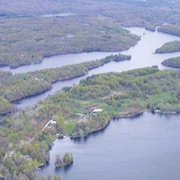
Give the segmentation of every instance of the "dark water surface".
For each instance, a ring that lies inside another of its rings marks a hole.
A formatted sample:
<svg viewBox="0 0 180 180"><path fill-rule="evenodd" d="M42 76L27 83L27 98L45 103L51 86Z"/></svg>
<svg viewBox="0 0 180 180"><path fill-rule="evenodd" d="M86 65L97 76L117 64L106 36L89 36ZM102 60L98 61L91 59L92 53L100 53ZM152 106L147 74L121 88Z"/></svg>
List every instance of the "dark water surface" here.
<svg viewBox="0 0 180 180"><path fill-rule="evenodd" d="M49 174L61 176L62 180L130 180L179 180L180 178L179 168L180 160L180 115L175 115L171 116L147 113L145 113L138 117L111 121L110 125L103 131L89 136L88 138L74 141L67 138L60 140L56 140L52 149L50 152L50 165L46 168L43 169L38 173L42 176L46 176ZM54 166L55 156L57 154L63 155L64 152L69 152L73 153L74 163L69 169L63 169L56 171Z"/></svg>

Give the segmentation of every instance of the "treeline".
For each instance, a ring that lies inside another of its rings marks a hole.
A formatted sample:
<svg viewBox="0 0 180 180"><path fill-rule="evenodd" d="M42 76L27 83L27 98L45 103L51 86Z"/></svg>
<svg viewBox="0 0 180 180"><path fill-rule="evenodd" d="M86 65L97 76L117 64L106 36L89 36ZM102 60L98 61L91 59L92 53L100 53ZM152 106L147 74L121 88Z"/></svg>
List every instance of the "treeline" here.
<svg viewBox="0 0 180 180"><path fill-rule="evenodd" d="M70 7L72 12L76 15L73 16L79 16L79 19L82 19L82 16L94 16L99 18L102 20L110 17L111 20L122 25L126 27L129 26L154 27L158 25L165 23L163 22L176 24L179 23L179 14L180 4L178 0L174 0L172 3L167 0L161 1L149 1L129 0L125 0L121 1L117 0L109 1L101 0L96 0L86 3L82 2L82 0L75 0L70 3L67 1L56 1L52 4L51 0L46 0L46 3L42 0L40 2L44 3L42 7L38 7L37 1L33 0L24 0L24 4L18 4L14 1L10 0L7 0L5 4L0 7L1 16L6 18L15 17L35 17L43 15L49 15L53 14L55 16L61 12L69 12ZM90 21L83 21L87 25ZM65 17L57 17L60 19L67 18ZM32 4L38 8L34 9ZM65 28L60 26L60 28Z"/></svg>
<svg viewBox="0 0 180 180"><path fill-rule="evenodd" d="M180 25L178 24L174 25L163 25L158 28L158 31L161 32L173 35L178 36L180 36Z"/></svg>
<svg viewBox="0 0 180 180"><path fill-rule="evenodd" d="M0 126L0 141L1 145L0 150L0 169L6 169L6 171L1 171L2 177L6 179L9 177L12 179L16 177L20 178L21 176L25 179L36 179L34 168L47 163L49 159L48 151L51 146L52 141L59 136L67 135L73 138L82 137L86 136L90 133L103 129L107 126L111 118L116 118L133 116L140 113L148 110L148 111L164 113L176 113L180 112L180 99L179 86L180 72L177 70L167 70L161 71L156 67L151 68L145 68L119 73L109 73L93 76L81 81L79 85L65 88L61 91L49 97L35 106L11 115L2 118L2 126ZM51 119L57 123L53 124L50 124L48 128L44 128L45 126ZM96 113L95 109L101 110ZM19 166L20 163L24 166Z"/></svg>
<svg viewBox="0 0 180 180"><path fill-rule="evenodd" d="M180 68L180 56L174 58L170 58L168 59L163 61L162 64L168 67L176 68Z"/></svg>
<svg viewBox="0 0 180 180"><path fill-rule="evenodd" d="M122 2L116 1L116 3L108 1L101 1L101 3L94 1L90 2L91 6L84 5L81 0L76 0L70 3L63 1L57 1L53 3L49 0L47 0L45 5L39 9L32 8L31 4L37 4L36 1L25 0L23 4L28 8L28 12L24 5L20 10L16 3L12 2L7 2L0 7L1 12L0 19L0 23L4 25L0 27L0 36L1 42L0 47L1 51L0 56L0 65L7 65L13 68L23 65L41 63L44 57L60 54L100 51L111 51L116 52L126 50L137 43L139 39L138 37L129 33L129 32L122 28L122 26L129 27L135 26L142 27L146 27L147 29L154 30L156 26L161 25L165 22L174 24L160 27L159 31L165 32L179 36L179 2L172 4L165 2L145 2L133 1ZM68 12L70 7L75 15L62 17L60 16L45 17L39 16L48 13L52 14L55 12ZM13 11L18 9L18 13ZM39 5L33 5L37 7Z"/></svg>
<svg viewBox="0 0 180 180"><path fill-rule="evenodd" d="M0 76L1 74L0 81L1 86L0 89L0 114L4 114L8 112L11 112L14 108L10 103L14 101L38 94L51 88L51 84L57 81L61 81L71 79L77 77L82 76L88 73L88 71L92 69L97 68L105 64L113 61L117 62L121 61L128 60L131 58L130 56L118 54L119 55L112 55L107 57L100 60L96 60L88 62L84 62L79 64L64 66L59 68L49 69L42 70L33 72L12 75L11 73L7 72L0 71Z"/></svg>
<svg viewBox="0 0 180 180"><path fill-rule="evenodd" d="M176 40L177 41L168 42L164 44L164 45L157 49L156 49L155 53L167 53L180 52L180 41Z"/></svg>

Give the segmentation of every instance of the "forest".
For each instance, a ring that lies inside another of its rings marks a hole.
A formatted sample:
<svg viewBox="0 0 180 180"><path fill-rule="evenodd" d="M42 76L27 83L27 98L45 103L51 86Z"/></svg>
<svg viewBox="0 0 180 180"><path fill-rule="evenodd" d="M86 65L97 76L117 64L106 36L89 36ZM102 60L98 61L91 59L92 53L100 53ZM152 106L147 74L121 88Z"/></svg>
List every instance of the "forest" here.
<svg viewBox="0 0 180 180"><path fill-rule="evenodd" d="M158 112L163 114L180 113L180 103L179 85L180 72L177 70L167 70L161 71L156 67L151 67L119 73L110 73L93 76L81 81L79 85L64 88L63 90L49 97L44 101L39 102L36 106L22 110L14 114L2 118L2 125L0 128L0 142L2 145L0 148L0 154L1 160L0 169L5 169L2 171L2 177L10 177L13 179L17 179L23 175L23 179L37 179L34 169L39 166L45 165L49 160L49 156L48 151L51 146L52 141L63 135L67 135L73 138L82 137L86 136L90 133L100 130L106 127L111 119L115 118L135 116L146 111ZM44 128L47 123L52 120L57 124L51 124L50 128ZM96 109L101 109L102 111L98 113L92 112ZM27 165L18 166L23 163Z"/></svg>
<svg viewBox="0 0 180 180"><path fill-rule="evenodd" d="M137 43L139 39L137 36L131 34L122 27L133 27L131 26L143 27L154 31L158 25L159 26L158 31L173 34L179 36L180 29L179 20L179 12L180 6L178 0L173 3L169 3L169 1L143 1L141 2L136 0L110 1L95 0L91 1L86 0L62 1L41 0L35 1L25 0L17 4L15 0L8 0L0 5L0 10L1 14L0 15L0 37L1 42L0 49L0 65L15 68L19 66L30 64L41 63L44 57L60 54L99 51L108 51L114 52L126 50ZM168 23L168 25L164 25L164 23Z"/></svg>
<svg viewBox="0 0 180 180"><path fill-rule="evenodd" d="M108 73L89 77L81 81L80 84L72 87L67 87L43 100L34 106L18 111L15 105L15 101L44 92L51 88L52 83L69 79L87 74L89 70L93 69L113 61L117 62L131 59L132 57L120 55L110 56L100 60L95 60L78 64L65 66L59 68L39 70L39 71L17 74L0 70L0 167L0 180L58 180L61 178L49 176L45 178L38 177L37 169L47 165L49 161L49 151L52 147L52 143L55 139L60 138L65 135L71 138L83 138L94 132L99 131L107 127L110 121L115 118L128 117L132 117L147 111L154 113L167 114L175 114L180 112L180 70L160 70L156 67L142 68L120 73ZM131 34L126 27L142 27L152 31L156 30L165 33L180 36L180 4L179 0L153 0L149 1L129 0L124 0L120 1L116 0L37 0L24 0L17 3L17 0L0 1L0 66L7 66L14 68L25 65L41 63L45 57L62 54L99 51L118 52L128 49L137 44L141 37ZM170 42L159 48L164 52L171 51L179 51L179 41L177 42ZM61 160L57 155L57 167L74 162L71 154ZM163 61L164 66L179 67L179 57Z"/></svg>
<svg viewBox="0 0 180 180"><path fill-rule="evenodd" d="M106 58L98 60L93 60L89 62L84 62L79 64L69 65L58 68L41 70L33 72L17 74L12 75L12 73L8 72L0 71L0 100L1 98L0 105L0 114L6 114L10 112L16 111L16 107L12 103L18 100L20 100L27 97L39 94L51 88L52 83L56 82L57 81L61 81L68 80L73 78L82 76L87 74L89 70L103 66L104 64L112 62L112 61L117 62L131 59L131 57L126 55L116 54L118 55L114 55L108 56Z"/></svg>
<svg viewBox="0 0 180 180"><path fill-rule="evenodd" d="M176 41L178 40L170 42L165 43L162 47L158 48L155 53L167 53L180 52L180 41Z"/></svg>
<svg viewBox="0 0 180 180"><path fill-rule="evenodd" d="M176 25L172 24L174 25L164 25L159 27L158 30L160 32L166 33L177 36L180 36L180 25L174 24Z"/></svg>
<svg viewBox="0 0 180 180"><path fill-rule="evenodd" d="M75 16L61 17L56 17L46 18L42 17L32 18L24 18L6 19L0 19L0 23L4 24L0 28L0 36L1 42L0 47L1 51L0 56L0 66L9 66L12 68L17 68L18 66L41 63L44 57L47 57L55 55L71 53L89 52L100 51L117 52L129 49L130 47L135 45L140 38L134 35L130 34L130 32L122 28L119 24L115 23L107 18L99 17L81 17L73 15Z"/></svg>

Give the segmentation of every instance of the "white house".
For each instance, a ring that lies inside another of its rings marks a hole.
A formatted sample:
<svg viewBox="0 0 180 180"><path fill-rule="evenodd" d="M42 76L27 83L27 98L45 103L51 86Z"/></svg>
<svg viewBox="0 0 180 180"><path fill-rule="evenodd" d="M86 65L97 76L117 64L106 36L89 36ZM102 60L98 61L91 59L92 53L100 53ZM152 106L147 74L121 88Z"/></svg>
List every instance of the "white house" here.
<svg viewBox="0 0 180 180"><path fill-rule="evenodd" d="M104 110L100 109L94 109L93 112L94 113L102 112Z"/></svg>

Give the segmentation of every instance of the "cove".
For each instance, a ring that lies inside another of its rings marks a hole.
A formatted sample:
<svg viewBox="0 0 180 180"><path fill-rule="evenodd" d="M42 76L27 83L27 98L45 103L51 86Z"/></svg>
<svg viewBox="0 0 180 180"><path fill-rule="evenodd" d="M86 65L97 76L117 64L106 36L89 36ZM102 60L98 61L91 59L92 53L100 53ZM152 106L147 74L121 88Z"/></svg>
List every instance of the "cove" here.
<svg viewBox="0 0 180 180"><path fill-rule="evenodd" d="M137 117L117 120L112 120L108 127L104 130L90 135L85 139L71 140L67 138L60 140L56 140L50 153L50 162L49 166L42 169L38 172L42 176L47 176L48 174L61 176L61 180L92 180L101 180L99 179L107 180L111 179L115 180L119 180L123 179L128 180L135 180L139 179L152 180L167 180L171 179L176 180L180 179L179 169L180 157L180 146L179 142L180 136L180 115L166 115L154 114L146 112L142 115ZM61 154L62 156L65 152L69 152L73 153L74 161L73 165L68 168L63 169L63 168L58 171L55 170L54 163L56 154Z"/></svg>
<svg viewBox="0 0 180 180"><path fill-rule="evenodd" d="M158 32L154 32L148 31L143 28L128 28L132 33L141 36L141 40L137 44L137 45L133 47L126 51L121 52L122 54L131 55L132 59L130 61L118 62L120 63L112 62L107 64L101 67L94 69L89 72L87 76L76 78L72 80L64 81L57 82L53 84L51 89L39 95L21 100L17 106L19 110L20 109L37 104L38 101L46 98L47 96L52 94L66 86L71 86L75 84L78 84L80 80L88 76L95 74L110 72L120 72L129 70L137 68L141 68L156 65L162 70L168 68L160 64L165 59L172 57L180 56L180 52L176 53L166 54L154 54L155 50L167 42L175 40L180 40L180 38L175 36L170 35ZM20 67L16 69L10 69L12 73L21 73L31 71L39 70L49 68L53 68L71 64L76 64L82 62L103 58L112 54L117 54L118 52L94 52L90 53L70 54L57 56L46 58L44 59L43 63L34 65L24 66Z"/></svg>

